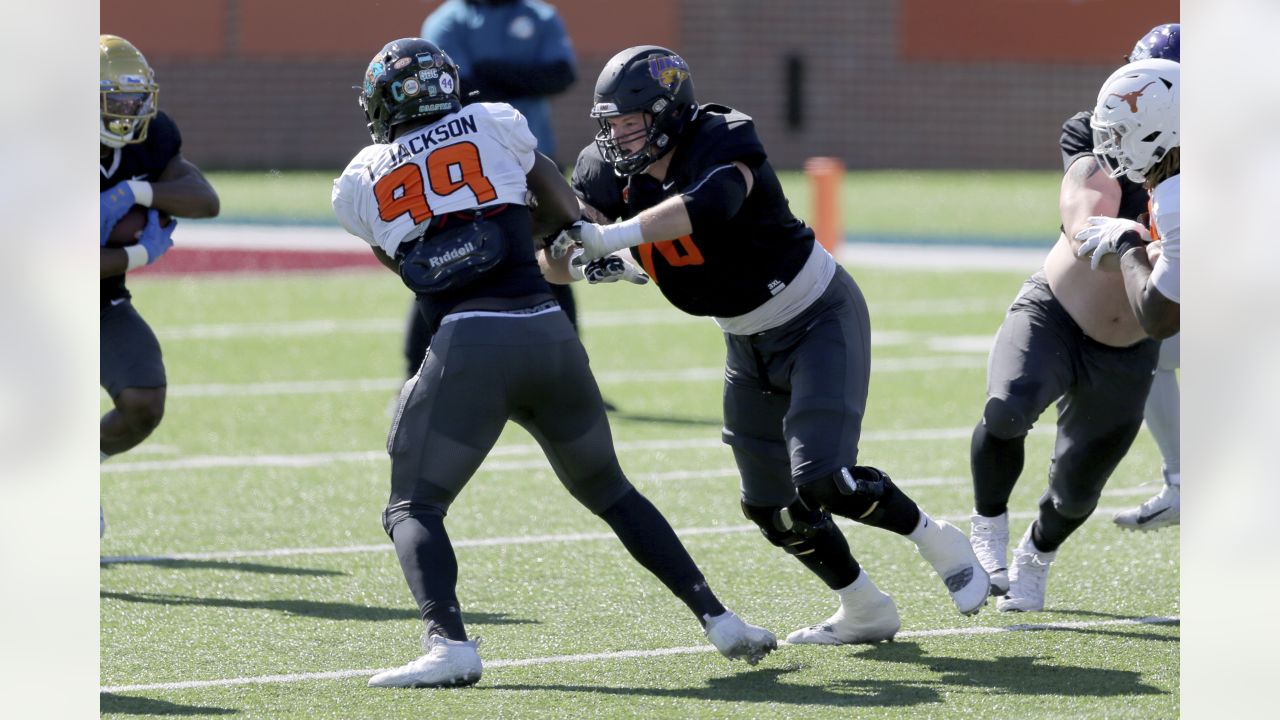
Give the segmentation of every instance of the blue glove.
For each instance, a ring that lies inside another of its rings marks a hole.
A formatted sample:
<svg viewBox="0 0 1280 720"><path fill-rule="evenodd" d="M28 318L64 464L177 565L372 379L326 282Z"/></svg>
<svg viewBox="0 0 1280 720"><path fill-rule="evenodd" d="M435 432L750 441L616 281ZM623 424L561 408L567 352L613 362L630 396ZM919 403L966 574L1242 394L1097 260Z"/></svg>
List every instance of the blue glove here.
<svg viewBox="0 0 1280 720"><path fill-rule="evenodd" d="M100 247L105 246L112 230L119 221L135 203L135 198L132 188L125 182L121 182L100 193Z"/></svg>
<svg viewBox="0 0 1280 720"><path fill-rule="evenodd" d="M147 212L148 220L140 235L138 244L147 251L147 265L152 264L173 245L171 237L177 224L177 219L171 219L168 225L163 228L160 224L158 211L152 209Z"/></svg>

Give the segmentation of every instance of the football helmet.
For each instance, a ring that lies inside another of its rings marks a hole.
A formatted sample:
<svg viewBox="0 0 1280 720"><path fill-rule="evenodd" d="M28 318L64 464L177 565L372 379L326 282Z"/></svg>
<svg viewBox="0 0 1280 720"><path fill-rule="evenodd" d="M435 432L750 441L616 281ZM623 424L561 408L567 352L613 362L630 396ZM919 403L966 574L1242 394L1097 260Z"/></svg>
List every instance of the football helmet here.
<svg viewBox="0 0 1280 720"><path fill-rule="evenodd" d="M1091 119L1094 143L1094 153L1115 178L1122 176L1139 183L1144 181L1146 173L1179 144L1179 63L1164 59L1147 59L1125 65L1111 75L1101 88Z"/></svg>
<svg viewBox="0 0 1280 720"><path fill-rule="evenodd" d="M462 109L461 88L457 66L445 52L432 42L419 38L402 38L386 44L373 58L367 68L358 98L358 103L366 117L371 137L375 143L389 143L392 138L392 127L415 120L431 121Z"/></svg>
<svg viewBox="0 0 1280 720"><path fill-rule="evenodd" d="M159 88L154 79L154 72L138 49L128 41L118 36L103 34L100 38L100 142L108 147L119 148L127 144L141 143L145 140L150 121L156 116Z"/></svg>
<svg viewBox="0 0 1280 720"><path fill-rule="evenodd" d="M1139 60L1155 58L1180 62L1180 23L1158 25L1137 41L1131 53L1127 57L1127 62L1134 62Z"/></svg>
<svg viewBox="0 0 1280 720"><path fill-rule="evenodd" d="M646 45L629 48L620 52L608 61L601 73L595 86L594 101L590 114L601 125L595 141L604 159L611 164L618 175L629 176L641 172L674 148L678 135L697 110L693 84L687 62L673 51L659 46ZM624 137L614 137L608 119L632 113L646 113L644 127ZM630 154L621 146L642 138L646 141L641 148Z"/></svg>

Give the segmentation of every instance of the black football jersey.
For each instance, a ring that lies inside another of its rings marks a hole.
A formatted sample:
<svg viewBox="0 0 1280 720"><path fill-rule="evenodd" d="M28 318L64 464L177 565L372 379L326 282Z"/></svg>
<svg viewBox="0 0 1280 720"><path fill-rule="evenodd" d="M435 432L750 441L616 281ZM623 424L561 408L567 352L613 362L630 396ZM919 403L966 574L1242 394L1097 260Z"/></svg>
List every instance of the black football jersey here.
<svg viewBox="0 0 1280 720"><path fill-rule="evenodd" d="M1070 117L1063 125L1060 147L1063 155L1064 171L1070 167L1079 157L1092 155L1093 139L1090 122L1091 112L1083 111ZM1147 212L1149 194L1144 186L1123 176L1116 178L1120 184L1122 195L1118 213L1120 218L1136 220L1141 213Z"/></svg>
<svg viewBox="0 0 1280 720"><path fill-rule="evenodd" d="M682 132L664 181L640 173L625 180L617 177L593 144L583 150L574 169L573 186L583 199L612 218L628 218L694 186L708 171L734 161L743 162L754 174L754 186L736 215L717 225L698 229L690 236L636 246L630 252L672 304L688 314L731 318L752 311L771 298L795 277L810 256L814 240L813 231L793 215L749 116L719 104L700 105L697 115Z"/></svg>
<svg viewBox="0 0 1280 720"><path fill-rule="evenodd" d="M174 121L165 112L159 112L150 122L146 139L141 143L127 145L101 159L100 190L104 191L123 181L134 180L156 181L174 158L179 155L181 148L181 135ZM130 297L123 274L101 279L100 306L105 307L113 300Z"/></svg>

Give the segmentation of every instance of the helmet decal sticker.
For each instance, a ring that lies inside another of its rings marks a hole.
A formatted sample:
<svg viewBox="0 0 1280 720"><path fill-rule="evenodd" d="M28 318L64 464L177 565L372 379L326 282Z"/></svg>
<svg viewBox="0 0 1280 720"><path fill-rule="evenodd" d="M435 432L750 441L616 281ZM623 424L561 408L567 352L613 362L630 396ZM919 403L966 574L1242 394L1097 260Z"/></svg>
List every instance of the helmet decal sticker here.
<svg viewBox="0 0 1280 720"><path fill-rule="evenodd" d="M672 90L680 85L689 75L688 67L684 60L678 55L667 55L665 56L653 56L648 59L648 65L650 76L657 80L666 90Z"/></svg>

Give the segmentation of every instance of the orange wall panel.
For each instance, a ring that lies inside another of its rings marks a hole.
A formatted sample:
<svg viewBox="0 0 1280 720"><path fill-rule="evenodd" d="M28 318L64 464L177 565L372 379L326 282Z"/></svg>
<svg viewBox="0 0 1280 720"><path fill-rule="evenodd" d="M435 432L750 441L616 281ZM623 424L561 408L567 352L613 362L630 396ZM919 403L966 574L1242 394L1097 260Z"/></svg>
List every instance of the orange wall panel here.
<svg viewBox="0 0 1280 720"><path fill-rule="evenodd" d="M1138 38L1155 25L1179 21L1179 0L964 0L901 0L901 18L900 28L903 60L933 62L974 61L1119 64Z"/></svg>
<svg viewBox="0 0 1280 720"><path fill-rule="evenodd" d="M222 55L226 52L227 0L187 0L164 2L153 0L100 0L100 33L118 35L130 41L147 57L209 57Z"/></svg>

